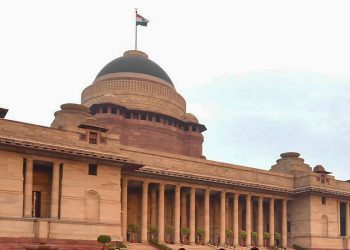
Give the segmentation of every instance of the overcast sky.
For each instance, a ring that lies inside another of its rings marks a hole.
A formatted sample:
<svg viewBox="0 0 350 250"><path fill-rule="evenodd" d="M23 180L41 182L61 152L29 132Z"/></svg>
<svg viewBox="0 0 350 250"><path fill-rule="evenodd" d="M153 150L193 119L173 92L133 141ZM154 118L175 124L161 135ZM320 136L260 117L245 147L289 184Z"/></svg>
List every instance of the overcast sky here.
<svg viewBox="0 0 350 250"><path fill-rule="evenodd" d="M69 102L79 103L81 91L92 82L101 68L106 64L134 46L134 7L138 8L140 14L150 20L149 27L139 27L139 49L145 52L166 71L173 81L178 92L187 99L188 112L194 113L209 130L205 132L204 154L208 159L267 169L274 164L280 153L287 151L298 151L311 167L321 163L339 179L350 179L349 167L350 163L350 32L350 1L295 0L291 1L248 0L236 1L135 1L43 0L19 1L0 1L0 70L1 74L0 107L10 108L7 118L15 120L49 126L61 104Z"/></svg>

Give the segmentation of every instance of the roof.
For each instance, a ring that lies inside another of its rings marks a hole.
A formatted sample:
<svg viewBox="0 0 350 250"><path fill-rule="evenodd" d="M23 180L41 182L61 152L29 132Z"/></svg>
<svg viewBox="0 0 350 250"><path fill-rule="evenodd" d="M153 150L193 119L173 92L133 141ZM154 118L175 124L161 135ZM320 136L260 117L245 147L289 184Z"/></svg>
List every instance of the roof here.
<svg viewBox="0 0 350 250"><path fill-rule="evenodd" d="M98 74L96 78L109 74L116 73L124 72L139 73L148 75L156 77L164 80L174 86L170 78L164 70L157 64L148 58L146 54L140 51L130 50L132 51L126 51L123 56L116 59L107 64Z"/></svg>

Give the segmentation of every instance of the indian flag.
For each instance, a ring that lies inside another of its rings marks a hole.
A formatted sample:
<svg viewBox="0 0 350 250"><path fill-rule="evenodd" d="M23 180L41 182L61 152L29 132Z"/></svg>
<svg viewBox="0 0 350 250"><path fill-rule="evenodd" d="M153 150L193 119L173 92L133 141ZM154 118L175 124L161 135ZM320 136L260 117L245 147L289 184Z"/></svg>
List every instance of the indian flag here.
<svg viewBox="0 0 350 250"><path fill-rule="evenodd" d="M136 13L136 25L147 26L147 24L149 21L147 19Z"/></svg>

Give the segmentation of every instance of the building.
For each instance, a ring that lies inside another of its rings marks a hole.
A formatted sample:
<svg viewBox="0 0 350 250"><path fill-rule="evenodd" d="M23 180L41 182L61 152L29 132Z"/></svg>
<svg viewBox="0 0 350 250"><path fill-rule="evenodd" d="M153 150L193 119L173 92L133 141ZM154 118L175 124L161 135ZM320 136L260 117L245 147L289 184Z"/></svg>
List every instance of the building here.
<svg viewBox="0 0 350 250"><path fill-rule="evenodd" d="M207 128L192 114L186 112L186 101L176 90L169 76L143 52L132 50L106 65L98 74L94 82L82 92L81 104L63 104L49 128L5 119L7 109L1 109L0 134L0 241L6 249L16 249L20 246L41 243L54 244L68 250L74 244L83 248L94 244L98 235L105 234L111 235L113 240L135 241L145 243L152 237L177 244L184 240L186 244L203 243L241 245L274 246L278 244L285 248L297 245L308 249L348 249L350 235L349 210L350 182L337 180L320 165L312 168L295 152L283 153L274 166L268 171L207 160L202 154L203 133ZM128 233L129 224L141 226L140 232ZM189 235L181 238L181 230L184 226L189 228ZM204 229L203 238L197 238L196 229ZM149 233L150 225L158 230L156 234Z"/></svg>

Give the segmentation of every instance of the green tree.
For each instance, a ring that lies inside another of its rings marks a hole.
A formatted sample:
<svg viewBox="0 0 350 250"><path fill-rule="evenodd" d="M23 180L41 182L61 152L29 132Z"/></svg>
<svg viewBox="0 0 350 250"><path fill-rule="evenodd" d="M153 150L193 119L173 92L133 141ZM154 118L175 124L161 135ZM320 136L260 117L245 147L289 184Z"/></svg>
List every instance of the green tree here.
<svg viewBox="0 0 350 250"><path fill-rule="evenodd" d="M190 233L190 229L187 227L182 227L181 230L182 239L182 243L185 243L186 238L189 233Z"/></svg>

